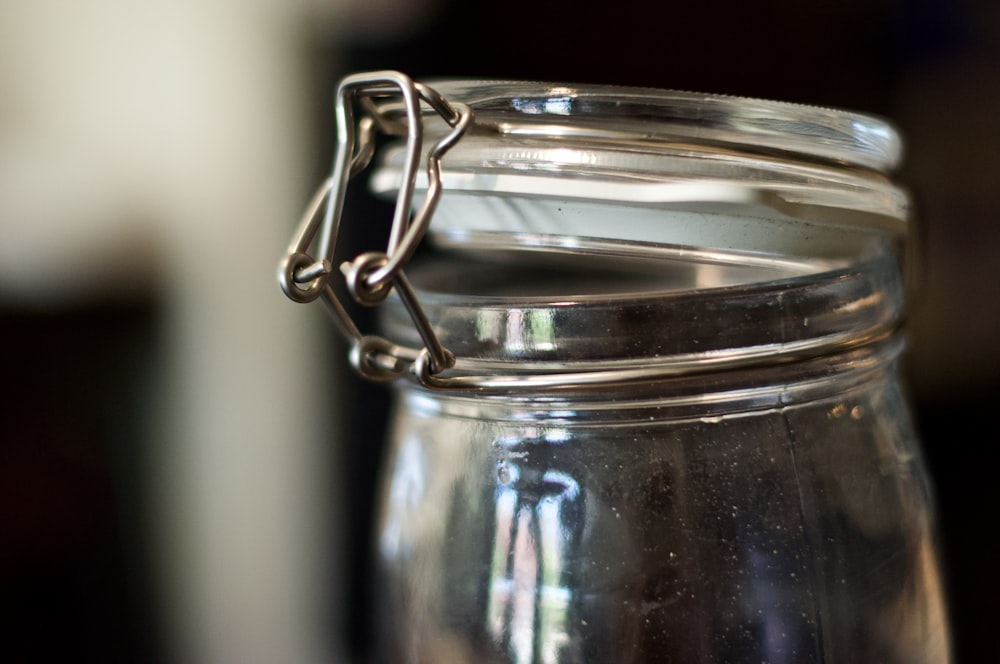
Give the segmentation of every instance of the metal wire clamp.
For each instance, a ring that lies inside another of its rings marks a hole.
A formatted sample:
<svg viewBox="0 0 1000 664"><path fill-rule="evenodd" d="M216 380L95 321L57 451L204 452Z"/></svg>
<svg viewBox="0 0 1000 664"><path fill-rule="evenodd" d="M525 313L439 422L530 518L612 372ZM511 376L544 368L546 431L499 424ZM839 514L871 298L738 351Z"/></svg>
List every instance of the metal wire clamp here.
<svg viewBox="0 0 1000 664"><path fill-rule="evenodd" d="M291 300L305 304L321 297L332 314L337 327L351 345L350 362L363 377L373 380L393 380L411 368L421 382L453 366L456 358L439 341L403 271L426 232L441 193L441 158L465 132L472 120L472 111L466 104L449 102L434 90L398 72L384 71L352 75L342 80L336 92L335 115L338 143L331 177L322 184L312 200L278 268L278 281L283 291ZM406 138L406 149L403 173L386 250L366 252L339 266L353 300L365 306L379 305L395 288L414 323L425 346L420 350L398 346L379 336L362 334L331 286L332 265L349 179L366 168L373 154L375 131ZM446 121L452 130L429 149L427 160L428 189L419 209L410 217L423 140L421 101L425 102ZM355 125L355 109L363 113ZM315 243L316 254L309 253Z"/></svg>

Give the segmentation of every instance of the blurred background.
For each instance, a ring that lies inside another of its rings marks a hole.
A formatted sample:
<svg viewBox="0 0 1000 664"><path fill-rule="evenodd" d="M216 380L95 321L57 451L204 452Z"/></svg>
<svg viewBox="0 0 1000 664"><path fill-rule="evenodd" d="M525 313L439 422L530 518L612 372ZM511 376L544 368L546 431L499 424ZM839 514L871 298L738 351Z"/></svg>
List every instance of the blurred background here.
<svg viewBox="0 0 1000 664"><path fill-rule="evenodd" d="M1000 505L994 407L1000 397L1000 161L1000 4L986 0L841 0L658 4L627 0L599 3L534 0L479 5L448 0L145 0L0 0L0 612L0 659L9 662L335 662L364 660L368 530L386 394L347 375L341 345L318 307L295 307L278 292L273 271L306 201L328 171L333 149L332 97L336 80L347 72L392 67L417 77L491 77L654 86L770 98L878 112L899 124L909 148L901 177L917 199L921 277L911 305L909 371L914 401L937 491L958 661L983 659L993 652L991 603L998 594L996 512ZM377 202L352 202L354 214L384 214Z"/></svg>

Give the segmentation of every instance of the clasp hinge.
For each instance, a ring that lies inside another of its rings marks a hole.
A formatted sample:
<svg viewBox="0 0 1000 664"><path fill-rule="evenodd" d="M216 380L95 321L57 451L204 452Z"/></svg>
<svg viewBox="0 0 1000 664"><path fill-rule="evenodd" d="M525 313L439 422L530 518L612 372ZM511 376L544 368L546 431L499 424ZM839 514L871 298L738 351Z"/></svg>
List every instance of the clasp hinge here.
<svg viewBox="0 0 1000 664"><path fill-rule="evenodd" d="M450 102L434 90L397 72L387 71L347 76L337 88L335 110L338 144L331 177L324 182L314 196L277 270L280 287L291 300L304 303L321 298L331 311L338 328L351 345L350 362L361 375L372 380L392 380L411 369L421 381L455 365L455 358L439 341L403 271L425 234L441 194L441 158L461 137L472 122L473 112L466 104ZM425 346L419 350L398 346L380 337L362 334L329 283L349 179L366 168L374 152L375 131L406 138L406 150L403 171L386 250L366 252L339 266L352 299L365 306L377 306L395 289L411 317ZM427 158L428 190L417 212L410 216L423 141L421 101L425 102L445 120L452 130L430 148ZM355 124L354 111L361 110L362 116Z"/></svg>

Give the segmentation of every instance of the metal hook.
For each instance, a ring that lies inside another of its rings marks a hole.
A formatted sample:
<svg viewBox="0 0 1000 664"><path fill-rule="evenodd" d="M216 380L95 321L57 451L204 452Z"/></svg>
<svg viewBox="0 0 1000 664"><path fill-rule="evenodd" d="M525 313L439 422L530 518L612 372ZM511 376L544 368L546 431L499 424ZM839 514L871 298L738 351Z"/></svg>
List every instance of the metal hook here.
<svg viewBox="0 0 1000 664"><path fill-rule="evenodd" d="M388 71L348 76L338 86L335 109L338 143L332 174L314 196L278 269L279 284L288 297L297 302L310 302L322 296L333 313L340 329L352 345L351 362L362 375L379 381L395 377L422 355L420 351L399 347L381 338L362 335L328 283L349 179L366 168L374 154L374 131L405 136L407 146L402 177L386 252L366 252L340 266L353 299L368 307L383 302L394 287L398 292L424 342L430 372L437 373L454 365L455 357L441 345L403 271L426 232L441 193L441 159L466 131L472 120L472 110L465 104L452 104L434 90L397 72ZM421 99L440 115L453 129L431 147L427 157L428 191L416 214L410 217L423 136ZM318 259L308 254L318 235ZM355 102L365 115L354 123ZM379 105L373 99L389 96L393 101ZM403 123L393 116L401 110L406 119ZM325 200L325 214L319 214Z"/></svg>

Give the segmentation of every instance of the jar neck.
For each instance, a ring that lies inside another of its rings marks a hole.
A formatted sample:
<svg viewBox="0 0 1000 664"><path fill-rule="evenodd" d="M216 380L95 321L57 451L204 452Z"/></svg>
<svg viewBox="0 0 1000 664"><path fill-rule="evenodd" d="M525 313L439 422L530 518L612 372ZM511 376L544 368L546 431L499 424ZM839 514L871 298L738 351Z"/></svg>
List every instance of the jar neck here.
<svg viewBox="0 0 1000 664"><path fill-rule="evenodd" d="M645 382L596 384L588 386L535 389L524 385L510 390L464 391L429 390L407 380L395 384L407 412L419 415L455 417L494 422L515 422L527 425L564 426L626 426L641 422L713 421L764 411L778 411L824 400L841 401L860 390L896 390L898 359L904 345L901 335L894 335L875 343L825 357L711 373L679 375Z"/></svg>
<svg viewBox="0 0 1000 664"><path fill-rule="evenodd" d="M785 278L697 263L646 263L633 261L601 262L592 257L568 256L557 262L548 254L542 264L473 261L465 257L437 257L410 274L426 312L444 346L459 358L453 373L497 377L496 388L529 377L539 386L559 384L558 375L604 373L611 381L635 381L785 363L842 353L890 337L902 320L904 284L894 254L885 251L868 260L840 269ZM420 341L404 308L396 301L384 309L383 326L387 337L400 344L419 346Z"/></svg>

